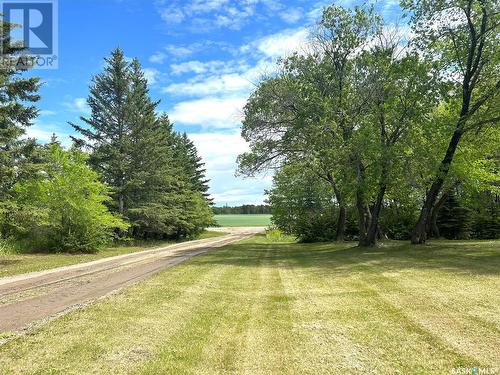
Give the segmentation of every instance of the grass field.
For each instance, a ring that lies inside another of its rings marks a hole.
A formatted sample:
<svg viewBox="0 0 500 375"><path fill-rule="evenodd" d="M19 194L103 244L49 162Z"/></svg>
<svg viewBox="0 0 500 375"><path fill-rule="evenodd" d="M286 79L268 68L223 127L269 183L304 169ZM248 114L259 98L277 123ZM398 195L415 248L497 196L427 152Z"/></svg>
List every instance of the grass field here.
<svg viewBox="0 0 500 375"><path fill-rule="evenodd" d="M219 225L223 227L245 227L262 226L266 227L270 225L271 221L271 215L263 214L243 214L239 215L215 215L216 220Z"/></svg>
<svg viewBox="0 0 500 375"><path fill-rule="evenodd" d="M90 254L81 253L77 254L59 253L48 254L42 253L36 253L32 254L28 253L20 254L0 252L0 277L48 269L57 267L70 265L130 253L142 251L157 246L163 246L173 243L173 241L160 241L140 242L136 242L126 246L115 246L104 249L96 253ZM225 233L212 231L205 231L198 236L199 239L221 236Z"/></svg>
<svg viewBox="0 0 500 375"><path fill-rule="evenodd" d="M448 374L458 367L500 367L498 347L500 336L500 242L441 242L420 248L392 242L377 249L361 250L352 245L272 243L259 236L252 239L199 256L159 274L136 286L99 301L85 309L72 312L41 327L38 331L10 340L0 348L0 373L107 374L208 374L225 373L270 374Z"/></svg>

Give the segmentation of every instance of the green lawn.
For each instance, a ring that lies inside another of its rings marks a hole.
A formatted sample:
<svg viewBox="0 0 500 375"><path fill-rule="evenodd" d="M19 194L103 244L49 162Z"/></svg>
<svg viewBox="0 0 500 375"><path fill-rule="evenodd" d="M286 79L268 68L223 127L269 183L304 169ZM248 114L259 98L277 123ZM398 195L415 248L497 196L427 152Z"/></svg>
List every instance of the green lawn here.
<svg viewBox="0 0 500 375"><path fill-rule="evenodd" d="M238 214L236 215L215 215L216 220L219 225L223 227L248 227L261 226L268 227L271 223L271 215L265 214Z"/></svg>
<svg viewBox="0 0 500 375"><path fill-rule="evenodd" d="M72 312L41 327L38 331L13 339L0 347L0 373L107 374L214 374L218 373L279 374L446 374L458 367L499 367L500 311L500 242L441 242L422 247L390 242L378 249L362 250L351 245L270 243L262 235L252 239L201 255L81 310Z"/></svg>
<svg viewBox="0 0 500 375"><path fill-rule="evenodd" d="M24 273L44 270L57 267L70 265L120 255L147 250L157 246L163 246L174 243L173 241L152 241L146 242L136 241L126 246L116 246L107 248L93 254L87 254L81 253L77 254L59 253L52 254L38 253L26 253L20 254L0 252L0 277L9 276ZM226 233L211 231L205 231L196 238L200 239L221 236Z"/></svg>

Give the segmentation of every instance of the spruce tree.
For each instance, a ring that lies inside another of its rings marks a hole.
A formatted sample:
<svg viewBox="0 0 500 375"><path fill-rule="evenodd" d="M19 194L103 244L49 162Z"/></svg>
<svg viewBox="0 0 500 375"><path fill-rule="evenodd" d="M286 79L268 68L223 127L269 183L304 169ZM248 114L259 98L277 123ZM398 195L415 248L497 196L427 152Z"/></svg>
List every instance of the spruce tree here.
<svg viewBox="0 0 500 375"><path fill-rule="evenodd" d="M182 166L194 191L199 192L211 205L213 200L209 198L209 186L208 184L210 180L206 178L206 171L205 166L193 142L188 137L186 133L178 134L176 138L176 154L179 162Z"/></svg>
<svg viewBox="0 0 500 375"><path fill-rule="evenodd" d="M456 194L452 192L447 195L442 206L439 211L437 220L437 224L441 235L448 239L469 239L471 232L471 210L461 205Z"/></svg>
<svg viewBox="0 0 500 375"><path fill-rule="evenodd" d="M75 144L88 150L91 156L89 161L93 168L101 174L105 182L113 188L114 210L123 215L126 210L126 201L128 173L130 169L130 157L129 153L130 143L130 125L127 119L128 110L127 105L129 94L129 64L126 60L123 51L118 48L112 52L111 57L105 59L106 65L103 72L93 77L87 102L91 110L91 114L88 118L81 116L84 126L70 123L73 128L84 137L80 138L73 137Z"/></svg>
<svg viewBox="0 0 500 375"><path fill-rule="evenodd" d="M152 101L150 97L146 79L138 60L133 60L130 67L130 89L127 107L129 111L127 117L130 127L130 161L131 159L127 196L128 216L131 222L135 237L165 237L172 236L176 231L172 223L174 217L179 215L178 209L173 198L178 192L178 180L182 178L182 173L176 168L171 147L172 127L166 115L159 118L156 113L156 108L159 102Z"/></svg>
<svg viewBox="0 0 500 375"><path fill-rule="evenodd" d="M2 53L2 63L0 67L0 214L7 209L9 197L9 191L17 180L27 173L31 173L32 157L36 153L37 147L34 141L22 139L26 129L38 115L38 109L32 104L40 99L37 92L40 86L39 77L21 78L22 73L26 70L16 64L25 49L11 44L10 35L12 25L0 19L0 33Z"/></svg>
<svg viewBox="0 0 500 375"><path fill-rule="evenodd" d="M132 236L143 238L160 238L190 236L211 223L211 215L206 197L208 188L202 161L198 156L194 145L185 135L181 136L174 132L167 115L157 115L158 102L150 98L147 80L138 60L127 63L122 50L116 49L106 63L105 71L94 78L87 101L92 111L90 118L80 117L85 126L71 124L83 137L75 140L78 145L90 151L90 162L94 169L101 173L104 180L114 191L115 210L130 221Z"/></svg>
<svg viewBox="0 0 500 375"><path fill-rule="evenodd" d="M129 208L137 207L142 202L154 199L154 195L163 183L163 177L165 170L165 165L168 161L167 146L168 134L163 129L156 116L156 108L159 102L152 101L150 97L147 82L138 60L134 59L130 67L130 88L127 100L127 120L130 126L129 143L129 155L130 159L127 201Z"/></svg>

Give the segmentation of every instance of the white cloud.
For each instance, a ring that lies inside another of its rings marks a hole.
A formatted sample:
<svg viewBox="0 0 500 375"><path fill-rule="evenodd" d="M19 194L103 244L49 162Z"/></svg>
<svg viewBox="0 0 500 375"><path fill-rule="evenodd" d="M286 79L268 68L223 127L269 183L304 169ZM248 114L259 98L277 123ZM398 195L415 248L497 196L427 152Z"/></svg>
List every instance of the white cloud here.
<svg viewBox="0 0 500 375"><path fill-rule="evenodd" d="M186 9L194 13L208 13L213 11L220 10L224 6L226 6L229 2L229 0L192 0L191 2L187 2Z"/></svg>
<svg viewBox="0 0 500 375"><path fill-rule="evenodd" d="M185 82L172 84L166 87L162 91L165 93L179 95L202 96L222 94L225 96L242 92L247 92L252 88L252 83L243 76L238 74L226 74L218 76L210 76L206 78L202 78L196 77Z"/></svg>
<svg viewBox="0 0 500 375"><path fill-rule="evenodd" d="M86 99L81 97L77 97L72 100L72 101L63 103L67 109L73 112L78 112L82 114L89 114L90 112L90 108L88 107Z"/></svg>
<svg viewBox="0 0 500 375"><path fill-rule="evenodd" d="M198 47L197 43L192 45L184 46L173 45L169 45L164 48L169 54L179 57L183 57L191 55Z"/></svg>
<svg viewBox="0 0 500 375"><path fill-rule="evenodd" d="M194 73L198 74L209 73L228 73L236 71L243 70L246 66L244 62L240 61L226 61L216 60L201 62L203 61L193 60L175 64L171 64L170 67L172 73L176 75L187 73Z"/></svg>
<svg viewBox="0 0 500 375"><path fill-rule="evenodd" d="M245 179L233 176L236 168L236 159L238 155L248 150L248 146L238 133L221 134L207 133L197 133L188 135L195 145L207 168L207 177L211 180L210 185L210 192L212 197L217 205L230 204L259 204L263 202L264 198L262 192L271 186L271 182L268 177L260 178Z"/></svg>
<svg viewBox="0 0 500 375"><path fill-rule="evenodd" d="M195 144L199 153L204 160L209 170L215 172L234 170L236 163L236 158L239 154L248 150L248 146L238 133L232 133L226 134L222 133L192 133L188 136Z"/></svg>
<svg viewBox="0 0 500 375"><path fill-rule="evenodd" d="M262 54L268 57L275 58L283 57L293 52L301 52L305 45L309 34L308 28L300 28L298 29L290 29L274 34L269 35L241 47L241 52L251 52L257 49Z"/></svg>
<svg viewBox="0 0 500 375"><path fill-rule="evenodd" d="M280 12L280 18L281 18L286 22L290 24L292 24L296 23L303 18L303 10L300 8L290 8Z"/></svg>
<svg viewBox="0 0 500 375"><path fill-rule="evenodd" d="M160 15L163 20L169 24L173 24L171 23L177 24L181 23L185 18L185 14L183 13L181 9L174 7L169 7L160 10Z"/></svg>
<svg viewBox="0 0 500 375"><path fill-rule="evenodd" d="M241 120L242 109L246 102L246 98L216 98L208 97L196 100L180 102L174 105L172 109L168 112L170 117L174 123L179 123L185 125L196 125L206 129L207 128L225 129L238 127Z"/></svg>
<svg viewBox="0 0 500 375"><path fill-rule="evenodd" d="M180 64L175 64L171 66L172 72L178 74L191 71L196 73L200 73L182 82L174 83L162 89L162 92L182 96L197 96L202 97L211 96L216 96L225 98L237 96L239 97L248 96L255 85L262 77L274 71L275 65L271 59L267 58L261 58L252 66L244 60L231 60L226 62L216 61L201 62L197 61L193 61Z"/></svg>
<svg viewBox="0 0 500 375"><path fill-rule="evenodd" d="M227 28L237 30L247 23L250 18L255 15L258 5L264 5L259 10L259 17L265 16L270 17L275 12L283 7L278 0L243 0L239 1L227 0L168 0L168 6L160 6L158 10L162 19L166 22L167 26L176 25L182 22L188 23L192 32L200 32L216 28ZM162 4L166 4L163 0Z"/></svg>
<svg viewBox="0 0 500 375"><path fill-rule="evenodd" d="M214 200L217 206L231 205L235 206L245 204L253 204L257 205L264 204L265 197L260 193L250 194L244 189L234 189L236 190L231 190L220 193L214 193L210 195Z"/></svg>
<svg viewBox="0 0 500 375"><path fill-rule="evenodd" d="M153 68L144 68L142 69L145 77L147 79L148 83L152 85L156 83L160 74L160 73L157 69Z"/></svg>
<svg viewBox="0 0 500 375"><path fill-rule="evenodd" d="M34 138L38 141L42 143L46 143L50 141L53 135L56 134L58 139L64 147L69 147L71 144L70 134L59 126L52 124L46 124L38 121L33 125L26 129L26 137L30 138Z"/></svg>
<svg viewBox="0 0 500 375"><path fill-rule="evenodd" d="M194 43L189 45L177 45L171 44L167 45L161 50L156 52L148 58L151 63L163 64L168 57L168 56L172 56L176 58L184 58L191 55L196 51L203 47L198 43Z"/></svg>
<svg viewBox="0 0 500 375"><path fill-rule="evenodd" d="M254 14L254 8L249 6L242 7L244 8L228 7L226 10L227 13L222 15L221 14L217 15L214 22L217 27L226 27L232 29L238 29L244 24L246 20Z"/></svg>
<svg viewBox="0 0 500 375"><path fill-rule="evenodd" d="M49 110L43 110L39 111L39 117L45 116L49 116L56 115L57 113L57 112Z"/></svg>
<svg viewBox="0 0 500 375"><path fill-rule="evenodd" d="M164 53L162 52L158 52L154 54L149 58L149 61L152 63L162 64L167 57L168 56Z"/></svg>

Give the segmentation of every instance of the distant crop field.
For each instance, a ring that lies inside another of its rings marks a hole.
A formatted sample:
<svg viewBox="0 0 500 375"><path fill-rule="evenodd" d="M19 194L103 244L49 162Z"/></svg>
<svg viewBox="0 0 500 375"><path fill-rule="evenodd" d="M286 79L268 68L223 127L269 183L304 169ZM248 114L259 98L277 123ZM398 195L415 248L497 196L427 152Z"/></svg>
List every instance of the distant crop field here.
<svg viewBox="0 0 500 375"><path fill-rule="evenodd" d="M219 225L223 227L241 227L264 226L269 226L271 222L271 215L267 214L228 214L226 215L215 215L216 220Z"/></svg>

